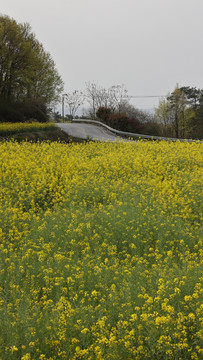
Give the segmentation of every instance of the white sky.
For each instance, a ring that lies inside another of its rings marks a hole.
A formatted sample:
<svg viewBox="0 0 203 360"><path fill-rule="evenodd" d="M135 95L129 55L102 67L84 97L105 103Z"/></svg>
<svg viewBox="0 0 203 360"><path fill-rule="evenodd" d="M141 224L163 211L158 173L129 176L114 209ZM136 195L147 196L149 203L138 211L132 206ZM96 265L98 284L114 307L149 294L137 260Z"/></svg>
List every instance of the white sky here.
<svg viewBox="0 0 203 360"><path fill-rule="evenodd" d="M203 23L202 19L203 9L203 0L60 0L56 1L50 0L0 0L0 13L13 18L19 23L28 22L37 38L51 55L62 78L65 83L65 92L71 92L75 90L84 90L86 81L95 82L106 88L112 85L124 84L128 91L129 95L141 96L145 95L165 95L173 90L177 83L181 86L194 86L198 88L203 88ZM131 101L138 108L147 109L157 104L158 98L138 98Z"/></svg>

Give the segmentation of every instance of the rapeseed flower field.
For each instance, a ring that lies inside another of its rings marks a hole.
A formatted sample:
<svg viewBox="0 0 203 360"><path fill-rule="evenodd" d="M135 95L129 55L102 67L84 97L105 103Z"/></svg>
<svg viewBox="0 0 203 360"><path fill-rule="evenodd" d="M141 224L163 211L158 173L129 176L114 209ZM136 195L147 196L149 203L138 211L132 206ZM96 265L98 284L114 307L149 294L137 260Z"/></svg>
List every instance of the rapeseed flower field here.
<svg viewBox="0 0 203 360"><path fill-rule="evenodd" d="M201 358L202 350L202 248L202 147L201 143L177 143L140 141L133 143L89 143L76 144L12 142L0 143L0 203L0 360L34 360L69 360L86 359L95 360L192 359L197 360Z"/></svg>

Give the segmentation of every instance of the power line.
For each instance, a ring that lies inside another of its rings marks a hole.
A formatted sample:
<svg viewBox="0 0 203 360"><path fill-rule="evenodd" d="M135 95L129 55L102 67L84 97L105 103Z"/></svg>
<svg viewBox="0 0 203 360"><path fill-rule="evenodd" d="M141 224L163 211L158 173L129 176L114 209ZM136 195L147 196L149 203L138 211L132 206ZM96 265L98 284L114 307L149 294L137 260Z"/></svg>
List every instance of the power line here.
<svg viewBox="0 0 203 360"><path fill-rule="evenodd" d="M155 98L166 97L166 95L146 95L142 96L138 95L131 95L128 97L133 98Z"/></svg>

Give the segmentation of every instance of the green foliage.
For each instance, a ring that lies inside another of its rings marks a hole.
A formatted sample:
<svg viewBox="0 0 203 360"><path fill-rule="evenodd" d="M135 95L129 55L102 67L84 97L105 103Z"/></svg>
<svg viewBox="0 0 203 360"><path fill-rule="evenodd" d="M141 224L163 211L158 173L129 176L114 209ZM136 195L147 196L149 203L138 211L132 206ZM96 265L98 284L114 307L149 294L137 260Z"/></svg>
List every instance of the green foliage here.
<svg viewBox="0 0 203 360"><path fill-rule="evenodd" d="M156 110L155 120L161 125L161 131L163 136L167 136L181 138L187 138L202 139L203 135L203 103L202 98L203 90L188 86L179 88L178 85L173 92L168 95L167 99L161 99L158 107Z"/></svg>
<svg viewBox="0 0 203 360"><path fill-rule="evenodd" d="M37 40L32 32L29 24L18 24L15 20L5 16L0 16L0 87L1 117L0 121L22 121L23 116L26 118L35 117L40 121L45 121L47 117L46 108L51 102L57 101L63 88L63 84L61 78L56 70L55 65L49 53L45 52L41 43ZM30 109L27 108L29 103Z"/></svg>
<svg viewBox="0 0 203 360"><path fill-rule="evenodd" d="M181 87L180 90L185 94L187 101L188 104L194 108L196 108L200 106L201 98L203 95L203 89L198 89L194 87L190 87L188 86L186 87Z"/></svg>

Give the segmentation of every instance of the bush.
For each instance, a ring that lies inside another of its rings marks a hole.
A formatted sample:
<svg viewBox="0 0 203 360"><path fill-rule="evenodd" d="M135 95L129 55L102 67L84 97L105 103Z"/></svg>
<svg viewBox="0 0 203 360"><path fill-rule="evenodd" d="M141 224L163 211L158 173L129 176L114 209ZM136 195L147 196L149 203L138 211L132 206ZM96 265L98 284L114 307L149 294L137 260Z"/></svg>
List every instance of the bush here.
<svg viewBox="0 0 203 360"><path fill-rule="evenodd" d="M128 116L124 113L120 113L116 112L116 113L111 114L108 119L108 125L118 130L122 131L126 131L126 128L128 120Z"/></svg>
<svg viewBox="0 0 203 360"><path fill-rule="evenodd" d="M19 109L12 104L10 103L0 101L0 122L18 122L22 121L23 114L22 113Z"/></svg>
<svg viewBox="0 0 203 360"><path fill-rule="evenodd" d="M111 127L121 131L130 132L139 132L139 133L144 129L144 125L136 118L134 116L130 116L125 112L112 112L110 108L102 107L101 107L97 110L96 114L98 118Z"/></svg>
<svg viewBox="0 0 203 360"><path fill-rule="evenodd" d="M103 107L99 107L96 113L96 115L99 119L105 121L103 122L107 122L109 118L109 117L111 114L111 109L109 108Z"/></svg>
<svg viewBox="0 0 203 360"><path fill-rule="evenodd" d="M35 100L28 100L22 104L24 118L25 120L34 119L38 120L40 122L45 122L48 120L47 109L46 105L39 101Z"/></svg>
<svg viewBox="0 0 203 360"><path fill-rule="evenodd" d="M130 117L129 119L128 117L128 121L126 125L127 126L127 130L125 130L129 132L133 132L137 133L136 132L141 133L143 133L141 132L145 130L145 124L141 123L138 119L134 117Z"/></svg>
<svg viewBox="0 0 203 360"><path fill-rule="evenodd" d="M38 101L30 99L23 102L11 101L4 101L2 98L0 101L0 122L12 122L14 123L19 122L23 122L27 121L31 119L34 119L40 122L44 122L48 121L48 118L46 105Z"/></svg>

